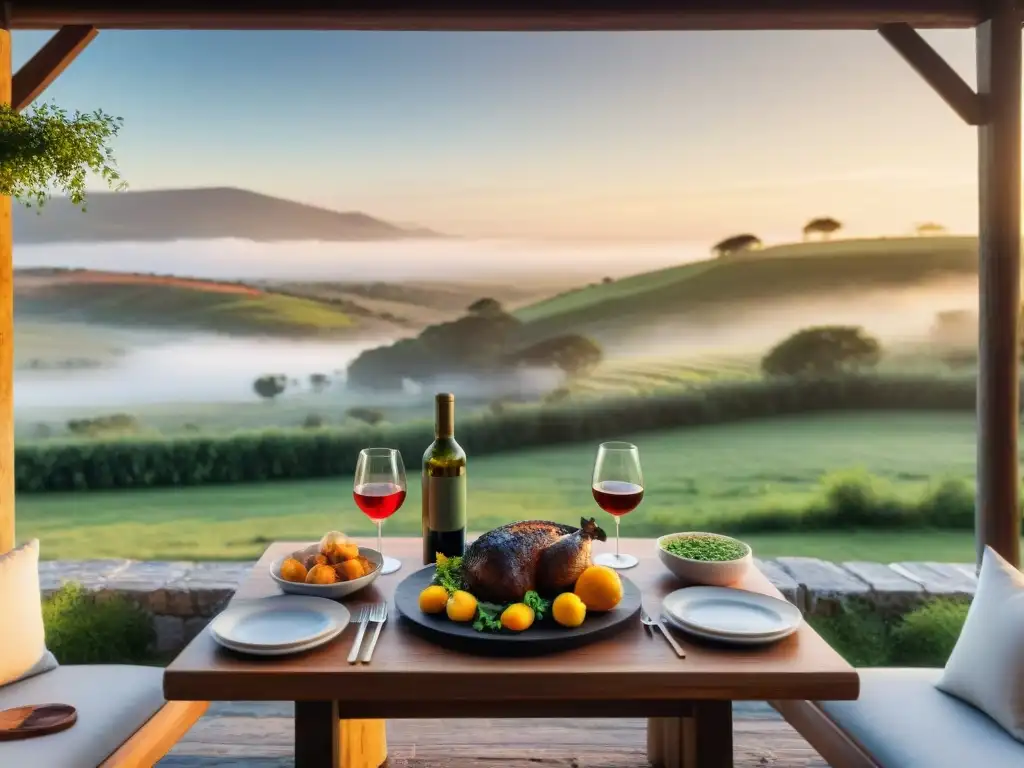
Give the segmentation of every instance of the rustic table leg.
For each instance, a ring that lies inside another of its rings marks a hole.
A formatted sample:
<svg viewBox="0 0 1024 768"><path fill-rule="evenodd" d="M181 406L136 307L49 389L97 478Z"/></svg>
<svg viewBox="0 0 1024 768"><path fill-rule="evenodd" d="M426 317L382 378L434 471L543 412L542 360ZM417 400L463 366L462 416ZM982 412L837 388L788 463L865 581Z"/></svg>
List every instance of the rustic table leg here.
<svg viewBox="0 0 1024 768"><path fill-rule="evenodd" d="M387 761L386 720L340 720L340 741L341 753L340 768L378 768Z"/></svg>
<svg viewBox="0 0 1024 768"><path fill-rule="evenodd" d="M730 701L697 701L688 704L688 714L674 718L648 718L647 750L649 762L656 768L733 768L732 717Z"/></svg>
<svg viewBox="0 0 1024 768"><path fill-rule="evenodd" d="M294 747L295 759L295 768L338 768L341 754L340 747L338 710L337 701L300 701L295 703L294 731L295 741Z"/></svg>
<svg viewBox="0 0 1024 768"><path fill-rule="evenodd" d="M339 720L337 702L296 702L295 707L295 768L378 768L387 761L386 720Z"/></svg>

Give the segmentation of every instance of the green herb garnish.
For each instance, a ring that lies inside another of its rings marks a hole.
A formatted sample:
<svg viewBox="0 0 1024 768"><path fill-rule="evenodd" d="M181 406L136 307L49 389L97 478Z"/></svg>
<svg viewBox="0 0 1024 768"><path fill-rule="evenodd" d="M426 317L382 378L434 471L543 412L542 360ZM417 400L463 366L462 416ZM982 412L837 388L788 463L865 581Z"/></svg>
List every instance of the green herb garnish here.
<svg viewBox="0 0 1024 768"><path fill-rule="evenodd" d="M478 613L473 625L474 630L482 632L494 632L502 629L502 625L500 619L504 606L488 603L478 603Z"/></svg>
<svg viewBox="0 0 1024 768"><path fill-rule="evenodd" d="M434 578L434 582L446 590L450 594L463 589L462 568L462 557L446 557L439 553L437 559Z"/></svg>
<svg viewBox="0 0 1024 768"><path fill-rule="evenodd" d="M544 618L545 614L550 609L551 601L543 599L537 592L530 590L524 596L522 602L533 610L535 614L535 619L539 621Z"/></svg>
<svg viewBox="0 0 1024 768"><path fill-rule="evenodd" d="M723 538L707 536L686 536L667 541L661 546L669 553L687 559L702 561L730 561L740 559L746 555L747 549L737 542Z"/></svg>

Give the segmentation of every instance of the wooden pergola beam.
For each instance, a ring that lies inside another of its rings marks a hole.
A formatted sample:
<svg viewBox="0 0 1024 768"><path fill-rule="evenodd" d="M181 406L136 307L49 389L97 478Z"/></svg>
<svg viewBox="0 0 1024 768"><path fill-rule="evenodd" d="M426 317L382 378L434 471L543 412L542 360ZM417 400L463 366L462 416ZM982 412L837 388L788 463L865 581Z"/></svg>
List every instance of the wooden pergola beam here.
<svg viewBox="0 0 1024 768"><path fill-rule="evenodd" d="M1020 415L1019 388L1020 353L1019 338L1020 307L1021 227L1022 45L1021 16L1013 0L993 0L991 15L976 30L978 91L987 101L987 119L979 130L979 355L977 410L977 483L976 536L978 565L987 544L1016 566L1020 565L1021 517L1020 513L1018 436Z"/></svg>
<svg viewBox="0 0 1024 768"><path fill-rule="evenodd" d="M132 3L95 0L33 0L14 3L13 22L15 29L51 29L73 23L115 29L357 29L400 30L596 30L875 29L881 24L905 22L919 28L971 28L982 20L981 0L562 0L556 3L542 0L260 0L241 3L230 0L148 0Z"/></svg>
<svg viewBox="0 0 1024 768"><path fill-rule="evenodd" d="M32 103L64 70L97 35L98 31L95 27L87 25L71 25L61 27L39 50L39 51L14 74L11 88L10 103L15 111L21 111Z"/></svg>
<svg viewBox="0 0 1024 768"><path fill-rule="evenodd" d="M985 121L985 102L920 34L907 23L881 25L878 32L968 125L979 126Z"/></svg>

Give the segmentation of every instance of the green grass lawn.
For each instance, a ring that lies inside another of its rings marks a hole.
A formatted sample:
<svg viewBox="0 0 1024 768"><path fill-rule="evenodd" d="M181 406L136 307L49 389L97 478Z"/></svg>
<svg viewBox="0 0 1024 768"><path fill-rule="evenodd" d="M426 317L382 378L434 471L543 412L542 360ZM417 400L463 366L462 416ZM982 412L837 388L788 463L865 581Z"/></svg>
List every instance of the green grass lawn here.
<svg viewBox="0 0 1024 768"><path fill-rule="evenodd" d="M898 493L918 494L939 477L972 477L975 463L974 420L971 414L887 413L780 419L640 434L634 439L641 449L647 492L642 507L622 522L625 536L651 536L678 530L715 529L715 522L755 510L802 507L821 493L821 477L835 471L863 469L891 484ZM129 492L24 495L17 500L18 538L40 537L45 558L133 557L138 558L253 558L272 540L314 538L332 527L356 534L369 534L373 527L352 504L350 478L304 482ZM571 445L470 459L470 528L478 532L514 519L535 518L574 522L582 515L597 516L612 533L612 519L596 509L589 491L594 445ZM786 554L885 561L902 559L973 560L971 532L849 532L746 536L765 557ZM420 496L415 457L405 457L413 474L408 501L384 527L392 534L415 535L419 532Z"/></svg>

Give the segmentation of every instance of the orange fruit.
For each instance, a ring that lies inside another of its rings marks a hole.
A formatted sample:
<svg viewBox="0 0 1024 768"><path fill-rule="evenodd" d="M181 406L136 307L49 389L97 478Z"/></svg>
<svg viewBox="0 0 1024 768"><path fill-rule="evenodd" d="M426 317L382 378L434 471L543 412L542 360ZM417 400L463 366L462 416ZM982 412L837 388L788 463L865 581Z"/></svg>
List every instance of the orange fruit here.
<svg viewBox="0 0 1024 768"><path fill-rule="evenodd" d="M500 620L503 627L511 631L523 631L529 628L533 624L535 617L535 611L524 603L514 603L506 608L501 615Z"/></svg>
<svg viewBox="0 0 1024 768"><path fill-rule="evenodd" d="M323 564L318 564L309 570L306 576L305 582L309 584L317 584L322 585L336 583L337 577L333 567Z"/></svg>
<svg viewBox="0 0 1024 768"><path fill-rule="evenodd" d="M609 567L597 565L591 565L580 575L575 586L574 592L581 600L588 610L598 612L609 611L616 607L623 598L623 589L621 580L617 573Z"/></svg>
<svg viewBox="0 0 1024 768"><path fill-rule="evenodd" d="M280 570L280 578L290 582L304 582L307 575L307 569L301 562L294 558L289 558L282 562Z"/></svg>
<svg viewBox="0 0 1024 768"><path fill-rule="evenodd" d="M571 628L580 626L585 619L587 607L577 594L569 592L565 592L557 596L552 604L552 616L557 623L563 626Z"/></svg>
<svg viewBox="0 0 1024 768"><path fill-rule="evenodd" d="M446 605L446 612L449 619L456 622L467 622L471 621L475 618L477 611L477 600L473 595L467 592L459 590L453 593L449 598Z"/></svg>
<svg viewBox="0 0 1024 768"><path fill-rule="evenodd" d="M432 585L425 588L419 595L418 604L421 611L430 614L436 614L445 611L449 596L447 591L442 587L438 585Z"/></svg>

